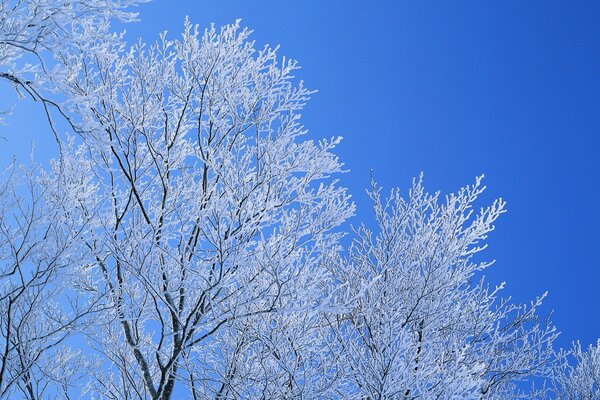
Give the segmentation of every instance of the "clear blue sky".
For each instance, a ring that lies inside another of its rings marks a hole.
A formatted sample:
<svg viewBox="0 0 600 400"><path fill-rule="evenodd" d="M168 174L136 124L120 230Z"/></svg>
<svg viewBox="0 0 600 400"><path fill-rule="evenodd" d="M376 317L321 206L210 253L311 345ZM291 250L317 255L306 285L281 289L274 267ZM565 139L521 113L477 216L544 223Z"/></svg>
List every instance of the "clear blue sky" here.
<svg viewBox="0 0 600 400"><path fill-rule="evenodd" d="M600 263L598 194L600 181L600 23L600 2L538 1L438 1L434 2L306 0L297 1L195 0L156 0L140 7L141 22L127 26L128 38L155 39L162 29L178 36L185 16L205 28L211 21L219 25L243 18L243 25L253 28L257 44L281 44L281 54L298 60L304 68L296 74L311 88L319 90L304 112L304 122L313 137L342 135L345 139L338 152L351 171L342 178L358 205L358 216L353 222L371 218L369 204L364 194L371 168L382 186L407 188L412 177L424 170L426 186L431 190L449 191L471 182L476 175L487 174L488 200L501 196L507 200L509 210L491 236L487 256L498 261L487 273L494 282L505 280L508 284L506 293L523 302L546 290L550 292L544 312L554 311L554 321L563 333L558 345L565 346L577 338L587 345L600 335ZM22 101L9 127L1 127L0 134L9 137L2 145L1 162L13 154L23 157L33 137L37 141L38 158L51 153L52 141L41 118L35 120L31 106ZM0 87L0 107L10 103L6 84Z"/></svg>

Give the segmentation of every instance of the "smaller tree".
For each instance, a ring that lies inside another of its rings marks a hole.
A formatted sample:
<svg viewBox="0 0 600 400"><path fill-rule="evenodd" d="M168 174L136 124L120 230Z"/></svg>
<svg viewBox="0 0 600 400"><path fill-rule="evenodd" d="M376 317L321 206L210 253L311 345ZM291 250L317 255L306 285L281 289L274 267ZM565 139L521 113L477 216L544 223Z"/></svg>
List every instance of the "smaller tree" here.
<svg viewBox="0 0 600 400"><path fill-rule="evenodd" d="M475 214L472 207L484 189L479 177L474 185L465 187L440 202L439 194L429 194L424 190L421 178L415 181L406 200L397 189L385 200L380 197L381 190L373 183L371 192L379 231L375 233L363 225L356 232L357 238L351 247L347 259L340 258L333 269L338 281L339 302L348 306L347 313L327 317L332 330L334 353L338 353L352 394L357 398L383 399L400 398L517 398L520 394L515 383L536 376L549 376L553 357L551 345L557 335L553 326L546 321L540 321L536 313L543 296L528 305L516 305L498 297L503 285L492 289L478 275L492 263L475 261L475 256L487 246L481 243L494 228L494 222L505 210L505 202L500 199Z"/></svg>
<svg viewBox="0 0 600 400"><path fill-rule="evenodd" d="M571 352L562 356L568 357L572 358L572 364L568 363L557 364L555 384L556 396L558 399L581 400L590 400L600 398L600 338L595 345L590 344L586 351L579 342L574 343Z"/></svg>

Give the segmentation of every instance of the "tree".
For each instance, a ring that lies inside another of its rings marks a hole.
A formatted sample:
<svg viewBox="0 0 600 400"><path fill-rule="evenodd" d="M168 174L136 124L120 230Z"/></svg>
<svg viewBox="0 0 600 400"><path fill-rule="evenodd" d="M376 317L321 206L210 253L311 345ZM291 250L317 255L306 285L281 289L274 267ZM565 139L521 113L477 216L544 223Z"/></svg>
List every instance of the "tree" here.
<svg viewBox="0 0 600 400"><path fill-rule="evenodd" d="M475 214L473 206L484 189L480 180L445 198L425 192L421 179L415 181L406 199L396 188L385 201L374 182L371 191L378 228L373 232L364 225L354 231L354 242L347 250L342 246L343 224L355 212L349 196L334 178L344 169L333 152L340 139L307 141L299 114L312 93L294 78L297 62L278 58L276 48L257 49L238 23L203 31L186 21L182 36L175 41L163 34L155 44L126 46L119 35L109 35L109 17L132 17L120 12L136 2L15 2L2 2L5 25L0 28L0 60L13 63L43 48L53 57L51 82L43 72L46 64L41 60L32 81L23 81L28 69L23 64L4 77L48 107L59 109L73 130L69 136L55 133L61 152L46 171L35 166L19 176L13 166L0 193L3 203L0 245L3 286L0 306L4 353L0 367L0 397L137 399L330 398L385 399L450 398L501 399L538 395L522 385L536 379L549 379L557 392L593 365L580 350L573 352L581 367L568 367L551 346L558 335L551 323L536 314L544 295L525 306L500 297L502 286L490 288L482 274L491 263L479 260L484 241L506 204L500 199ZM55 93L54 101L44 97L38 89Z"/></svg>
<svg viewBox="0 0 600 400"><path fill-rule="evenodd" d="M565 363L557 365L556 378L554 388L558 399L588 400L600 398L600 339L595 346L590 344L586 351L579 342L574 343L571 351L563 356L574 358L570 363Z"/></svg>
<svg viewBox="0 0 600 400"><path fill-rule="evenodd" d="M381 197L381 190L373 183L371 191L378 229L375 234L363 225L358 229L347 258L340 258L335 264L335 274L343 290L338 302L349 305L348 311L328 319L334 333L337 353L342 357L352 389L357 398L385 399L398 398L516 398L521 396L514 383L535 376L550 377L554 358L552 343L557 336L552 324L539 322L536 312L543 296L528 306L515 305L498 297L503 285L490 289L479 273L491 263L474 261L478 253L486 247L482 242L494 227L494 222L505 210L505 203L500 199L475 214L472 206L484 190L479 177L474 185L465 187L450 195L440 204L439 194L429 194L424 190L421 179L414 182L408 197L404 198L396 188L385 201Z"/></svg>
<svg viewBox="0 0 600 400"><path fill-rule="evenodd" d="M197 28L187 23L181 40L169 41L164 37L150 48L140 43L126 52L118 42L64 59L65 73L71 76L64 88L80 116L82 147L66 149L56 179L71 180L72 171L94 178L80 185L64 186L64 198L86 190L97 202L72 205L84 220L93 219L83 240L88 249L86 268L94 290L81 293L107 306L96 328L86 332L104 363L94 389L111 398L171 398L177 380L188 385L193 395L229 398L260 393L283 398L302 390L315 390L319 387L306 379L282 388L279 381L292 374L278 350L263 341L292 314L310 319L325 301L320 290L328 276L321 259L341 236L334 230L354 211L344 190L328 177L341 171L341 165L331 151L339 140L299 141L304 132L297 114L312 93L301 84L293 85L291 73L298 68L293 60L277 61L275 50L267 47L257 52L247 39L249 32L236 24L217 30L213 27L200 36ZM302 366L302 374L312 367Z"/></svg>

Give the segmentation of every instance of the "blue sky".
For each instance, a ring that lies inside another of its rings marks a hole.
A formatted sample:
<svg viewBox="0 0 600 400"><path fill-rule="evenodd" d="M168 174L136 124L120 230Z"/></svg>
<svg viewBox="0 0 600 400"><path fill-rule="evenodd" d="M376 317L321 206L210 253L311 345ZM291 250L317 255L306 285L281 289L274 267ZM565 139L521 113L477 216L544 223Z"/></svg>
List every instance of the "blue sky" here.
<svg viewBox="0 0 600 400"><path fill-rule="evenodd" d="M413 177L423 170L427 188L447 192L472 182L475 176L485 172L488 191L484 202L500 196L507 200L509 210L491 236L487 257L498 261L487 273L494 282L507 281L506 293L521 302L549 290L544 312L554 311L554 320L562 334L558 345L565 346L577 338L587 345L600 335L599 297L600 265L597 242L600 213L597 208L600 179L600 138L600 2L514 1L454 1L408 2L391 0L379 1L335 1L156 0L140 7L141 22L127 26L128 37L154 40L162 29L178 36L185 16L205 28L211 22L221 25L242 17L242 24L254 30L253 37L259 44L281 44L280 54L297 59L304 68L296 74L311 88L319 90L304 112L304 123L314 138L342 135L345 139L337 152L351 171L341 178L359 206L354 223L371 218L370 205L364 193L372 169L381 186L406 188ZM0 161L4 163L14 154L23 160L33 138L36 142L38 159L51 156L55 149L40 112L27 102L20 103L8 126L0 127L0 135L8 138L1 143ZM14 97L4 82L0 87L0 108L14 102Z"/></svg>

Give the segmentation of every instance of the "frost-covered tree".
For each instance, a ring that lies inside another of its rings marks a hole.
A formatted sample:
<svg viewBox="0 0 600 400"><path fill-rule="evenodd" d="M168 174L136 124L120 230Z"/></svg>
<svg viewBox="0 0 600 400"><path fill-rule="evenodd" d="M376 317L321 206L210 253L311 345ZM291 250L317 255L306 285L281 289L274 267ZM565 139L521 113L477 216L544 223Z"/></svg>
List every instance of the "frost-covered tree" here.
<svg viewBox="0 0 600 400"><path fill-rule="evenodd" d="M386 200L374 183L371 192L378 228L359 227L348 250L342 247L343 224L355 211L347 193L334 178L343 168L333 151L340 139L308 141L299 114L312 93L295 79L296 61L278 58L276 47L257 48L239 23L202 31L188 22L177 40L163 34L156 43L126 46L119 35L109 33L109 18L132 19L127 10L138 1L0 1L0 76L48 107L56 107L69 121L72 134L56 135L61 152L47 170L8 168L0 186L0 398L180 399L314 399L318 398L395 399L508 399L552 395L526 390L531 380L547 379L555 397L588 399L597 396L597 347L572 351L577 365L570 366L551 349L557 334L551 323L536 314L544 295L525 306L500 297L503 286L489 287L482 273L491 264L481 259L485 239L506 206L501 199L476 212L473 207L484 189L480 180L444 198L426 192L419 178L405 197L395 189Z"/></svg>
<svg viewBox="0 0 600 400"><path fill-rule="evenodd" d="M584 349L579 342L574 343L572 350L564 356L571 358L571 363L558 364L555 383L556 397L562 400L590 400L600 398L600 339L595 346L590 344L587 349Z"/></svg>
<svg viewBox="0 0 600 400"><path fill-rule="evenodd" d="M296 62L277 59L275 49L266 47L257 51L247 39L249 32L235 24L201 33L188 22L181 38L172 42L163 36L154 46L139 44L128 50L113 42L64 58L65 92L79 118L81 145L65 149L55 171L56 178L79 183L63 187L63 197L70 198L81 192L93 192L86 200L72 206L83 219L94 219L83 239L88 251L86 264L81 269L83 294L107 306L96 327L86 332L102 366L90 371L96 379L90 390L110 398L171 398L176 382L194 396L224 398L254 397L264 394L267 398L313 397L326 388L327 375L320 364L311 360L317 350L310 346L319 310L328 305L321 292L329 277L321 258L337 243L341 233L333 231L354 211L345 192L330 176L341 171L341 165L331 151L339 140L306 141L298 114L312 92L292 80ZM301 337L281 336L282 328Z"/></svg>
<svg viewBox="0 0 600 400"><path fill-rule="evenodd" d="M502 286L491 288L484 282L480 272L491 264L480 260L477 254L487 246L482 242L494 227L494 222L504 211L505 203L500 199L476 213L473 205L484 189L479 177L474 185L465 187L441 200L438 193L430 194L425 191L420 179L415 181L406 199L398 190L393 190L387 199L382 199L379 188L374 184L370 193L373 200L377 224L375 233L363 225L356 232L357 236L346 257L341 257L332 263L341 290L338 302L348 306L347 312L327 317L333 332L334 353L338 354L348 382L348 392L357 398L382 399L411 398L434 398L505 399L521 397L516 384L535 376L550 377L554 358L552 343L557 335L553 326L539 319L535 312L543 298L538 298L529 306L513 304L498 296Z"/></svg>

